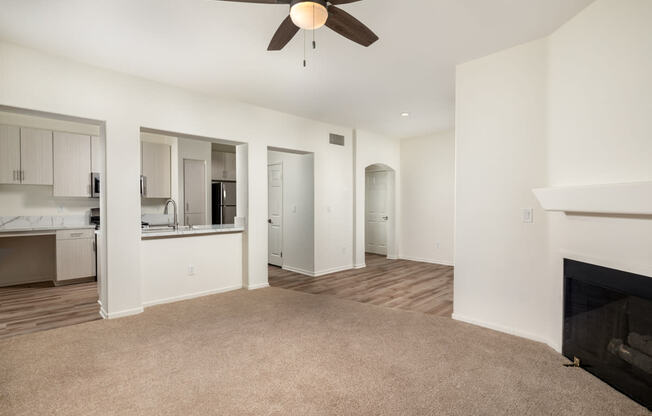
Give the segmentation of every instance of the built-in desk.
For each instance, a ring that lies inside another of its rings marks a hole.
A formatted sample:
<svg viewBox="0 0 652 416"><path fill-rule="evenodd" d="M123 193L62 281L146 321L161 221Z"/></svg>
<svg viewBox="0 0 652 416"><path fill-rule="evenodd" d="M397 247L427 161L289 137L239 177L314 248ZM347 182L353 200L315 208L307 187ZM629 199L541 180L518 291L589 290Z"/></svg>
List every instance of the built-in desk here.
<svg viewBox="0 0 652 416"><path fill-rule="evenodd" d="M0 229L0 287L13 285L47 281L58 283L85 278L90 278L96 276L95 233L93 224L77 226L48 226L6 229Z"/></svg>

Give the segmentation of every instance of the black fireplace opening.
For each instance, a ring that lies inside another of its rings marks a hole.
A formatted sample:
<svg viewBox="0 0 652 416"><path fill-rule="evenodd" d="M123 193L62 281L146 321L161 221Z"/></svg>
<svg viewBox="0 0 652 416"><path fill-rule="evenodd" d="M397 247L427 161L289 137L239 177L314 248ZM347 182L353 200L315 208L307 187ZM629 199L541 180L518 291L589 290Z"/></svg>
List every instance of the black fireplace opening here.
<svg viewBox="0 0 652 416"><path fill-rule="evenodd" d="M572 360L578 357L581 367L648 408L652 411L652 278L571 260L564 259L564 298L563 355Z"/></svg>

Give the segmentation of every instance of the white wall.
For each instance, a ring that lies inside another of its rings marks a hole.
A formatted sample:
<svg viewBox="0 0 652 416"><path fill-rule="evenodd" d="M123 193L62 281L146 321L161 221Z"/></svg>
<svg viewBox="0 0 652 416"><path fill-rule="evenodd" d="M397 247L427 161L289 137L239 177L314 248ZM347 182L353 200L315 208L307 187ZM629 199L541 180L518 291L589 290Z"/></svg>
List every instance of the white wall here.
<svg viewBox="0 0 652 416"><path fill-rule="evenodd" d="M402 191L401 206L401 228L400 257L406 259L448 265L454 265L455 185L455 131L447 131L422 137L405 139L401 140L400 150L401 154Z"/></svg>
<svg viewBox="0 0 652 416"><path fill-rule="evenodd" d="M141 244L141 274L143 285L143 306L147 306L175 301L242 288L242 233L233 234L221 234L180 238L143 240ZM193 267L193 275L189 273L189 267Z"/></svg>
<svg viewBox="0 0 652 416"><path fill-rule="evenodd" d="M211 142L184 138L179 138L178 167L178 191L179 199L177 200L179 213L179 224L185 224L184 181L184 159L201 160L205 162L205 188L206 192L205 211L206 217L205 224L212 224L212 157Z"/></svg>
<svg viewBox="0 0 652 416"><path fill-rule="evenodd" d="M268 151L268 163L281 162L283 167L283 268L289 270L313 276L315 272L314 261L315 256L314 247L314 217L315 213L314 206L314 158L312 154L299 154L275 151Z"/></svg>
<svg viewBox="0 0 652 416"><path fill-rule="evenodd" d="M454 318L480 324L546 341L550 289L546 284L547 252L547 229L545 216L538 206L531 189L546 186L546 112L547 42L542 40L520 46L457 67L456 118L456 194ZM535 207L535 224L524 224L521 219L521 209Z"/></svg>
<svg viewBox="0 0 652 416"><path fill-rule="evenodd" d="M106 121L107 178L105 182L107 197L106 221L108 292L106 309L108 313L137 313L142 307L140 252L140 203L138 179L140 168L140 127L144 127L205 137L214 137L248 144L249 209L248 214L248 272L247 283L250 288L267 286L267 146L295 149L315 153L315 270L341 269L352 266L353 246L353 171L352 129L314 121L246 104L214 98L130 76L100 69L11 44L0 43L0 104ZM347 144L343 147L328 144L329 132L344 135Z"/></svg>
<svg viewBox="0 0 652 416"><path fill-rule="evenodd" d="M365 179L365 168L374 164L382 164L394 170L395 192L395 218L392 242L388 248L388 257L393 258L398 257L401 232L400 228L401 206L396 201L401 201L401 170L400 141L398 140L363 130L356 130L354 141L354 162L355 202L353 208L355 215L355 225L354 244L355 248L353 261L356 268L365 267Z"/></svg>
<svg viewBox="0 0 652 416"><path fill-rule="evenodd" d="M648 217L567 216L563 214L541 212L530 191L533 187L578 184L593 184L652 180L652 77L652 2L645 0L598 0L548 38L499 53L459 66L457 73L457 171L455 317L547 342L559 351L562 340L562 258L567 257L641 274L652 276L652 220ZM520 208L535 206L535 224L519 224Z"/></svg>

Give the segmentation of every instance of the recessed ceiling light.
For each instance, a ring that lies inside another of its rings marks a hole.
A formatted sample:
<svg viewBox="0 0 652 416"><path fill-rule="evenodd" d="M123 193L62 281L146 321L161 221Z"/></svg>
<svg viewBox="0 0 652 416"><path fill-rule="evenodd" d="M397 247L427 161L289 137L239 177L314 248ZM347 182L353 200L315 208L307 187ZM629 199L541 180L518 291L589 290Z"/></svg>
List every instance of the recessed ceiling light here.
<svg viewBox="0 0 652 416"><path fill-rule="evenodd" d="M402 112L401 115L403 117L409 117L410 115L410 113L408 112Z"/></svg>

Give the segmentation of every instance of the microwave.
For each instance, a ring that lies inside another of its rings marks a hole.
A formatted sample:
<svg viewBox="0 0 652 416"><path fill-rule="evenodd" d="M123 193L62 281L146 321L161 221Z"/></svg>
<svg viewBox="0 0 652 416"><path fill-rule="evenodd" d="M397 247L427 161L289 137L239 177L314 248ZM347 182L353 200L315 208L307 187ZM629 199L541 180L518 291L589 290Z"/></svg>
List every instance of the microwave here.
<svg viewBox="0 0 652 416"><path fill-rule="evenodd" d="M99 198L100 196L100 173L98 172L92 172L91 175L91 197L94 198Z"/></svg>

